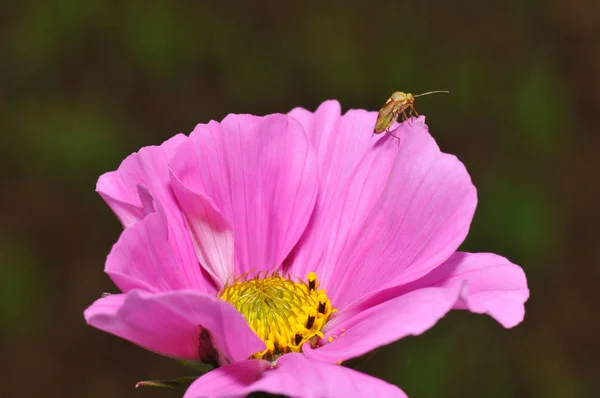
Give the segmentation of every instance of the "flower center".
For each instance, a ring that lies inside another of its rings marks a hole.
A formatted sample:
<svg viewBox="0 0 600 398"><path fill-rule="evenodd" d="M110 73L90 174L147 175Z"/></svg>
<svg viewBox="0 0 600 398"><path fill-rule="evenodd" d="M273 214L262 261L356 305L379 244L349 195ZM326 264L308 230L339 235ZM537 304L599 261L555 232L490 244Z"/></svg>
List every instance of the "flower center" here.
<svg viewBox="0 0 600 398"><path fill-rule="evenodd" d="M233 304L245 318L252 329L266 344L266 350L253 354L253 358L275 361L281 355L291 352L300 352L302 344L316 336L324 337L320 331L334 310L324 290L318 290L318 283L316 273L310 272L307 278L307 283L301 280L295 282L276 273L259 275L251 279L247 275L237 279L233 283L226 285L219 295L220 298Z"/></svg>

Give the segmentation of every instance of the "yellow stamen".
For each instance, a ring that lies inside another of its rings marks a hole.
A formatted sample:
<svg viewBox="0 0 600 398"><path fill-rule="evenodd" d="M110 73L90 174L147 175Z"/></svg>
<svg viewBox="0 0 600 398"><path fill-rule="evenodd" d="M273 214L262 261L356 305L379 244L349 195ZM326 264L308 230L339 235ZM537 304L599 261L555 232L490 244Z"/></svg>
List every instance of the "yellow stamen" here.
<svg viewBox="0 0 600 398"><path fill-rule="evenodd" d="M220 298L233 304L245 318L254 332L266 343L265 351L255 353L252 357L274 361L280 356L289 352L300 352L303 343L316 337L324 337L320 331L327 321L331 313L335 312L324 290L318 290L319 285L315 272L309 272L307 282L301 281L295 282L276 273L259 275L251 279L247 275L236 279L233 283L226 285L219 295Z"/></svg>

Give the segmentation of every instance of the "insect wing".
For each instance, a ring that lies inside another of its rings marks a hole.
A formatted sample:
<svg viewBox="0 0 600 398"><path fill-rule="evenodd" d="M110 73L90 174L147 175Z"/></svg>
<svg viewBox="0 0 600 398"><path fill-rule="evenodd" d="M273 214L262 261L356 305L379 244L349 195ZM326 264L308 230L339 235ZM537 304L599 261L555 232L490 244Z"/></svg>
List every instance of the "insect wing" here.
<svg viewBox="0 0 600 398"><path fill-rule="evenodd" d="M381 133L388 129L395 121L399 115L395 111L397 107L397 103L394 101L388 101L381 109L378 115L374 131L375 135Z"/></svg>

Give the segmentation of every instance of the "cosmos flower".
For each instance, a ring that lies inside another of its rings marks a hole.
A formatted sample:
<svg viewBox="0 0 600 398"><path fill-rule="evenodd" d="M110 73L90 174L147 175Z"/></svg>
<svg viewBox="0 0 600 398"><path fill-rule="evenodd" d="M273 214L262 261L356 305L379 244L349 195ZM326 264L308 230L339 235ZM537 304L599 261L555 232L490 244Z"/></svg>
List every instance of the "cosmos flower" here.
<svg viewBox="0 0 600 398"><path fill-rule="evenodd" d="M477 204L476 191L463 164L456 157L441 152L428 131L423 116L398 126L394 133L399 140L388 135L372 136L377 113L354 109L341 116L339 102L327 100L314 113L298 108L285 115L229 115L220 123L199 124L189 136L177 135L159 146L146 147L126 158L117 170L101 176L96 189L126 227L106 260L105 271L123 293L100 298L84 312L88 324L165 356L214 364L218 367L197 379L185 393L185 398L246 396L254 390L297 397L401 397L405 394L397 387L339 364L345 361L407 336L422 334L453 308L490 315L508 329L524 318L524 304L529 294L523 269L496 254L456 252L467 234Z"/></svg>

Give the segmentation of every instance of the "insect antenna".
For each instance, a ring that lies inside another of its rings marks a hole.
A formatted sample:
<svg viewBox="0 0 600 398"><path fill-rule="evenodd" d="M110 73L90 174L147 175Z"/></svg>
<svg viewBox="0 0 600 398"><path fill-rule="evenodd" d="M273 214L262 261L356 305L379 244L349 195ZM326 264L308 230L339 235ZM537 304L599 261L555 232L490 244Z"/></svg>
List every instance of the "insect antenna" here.
<svg viewBox="0 0 600 398"><path fill-rule="evenodd" d="M443 90L438 90L436 91L432 91L424 93L419 94L417 95L413 95L414 98L427 95L437 93L449 93L449 91Z"/></svg>

